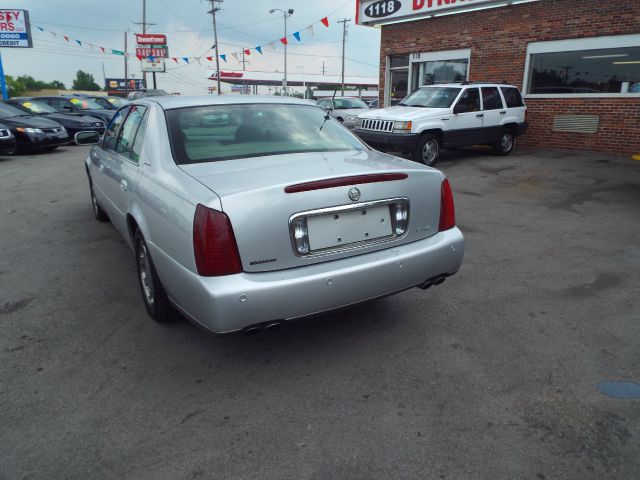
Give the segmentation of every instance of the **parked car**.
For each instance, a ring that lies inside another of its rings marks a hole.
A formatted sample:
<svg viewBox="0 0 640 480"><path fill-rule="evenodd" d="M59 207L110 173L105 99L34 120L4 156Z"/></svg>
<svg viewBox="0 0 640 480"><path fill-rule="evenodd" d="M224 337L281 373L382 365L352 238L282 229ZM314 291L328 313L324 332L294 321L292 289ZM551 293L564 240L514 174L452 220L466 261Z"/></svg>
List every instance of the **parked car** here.
<svg viewBox="0 0 640 480"><path fill-rule="evenodd" d="M379 107L379 100L377 99L373 99L368 102L368 105L370 109L378 109Z"/></svg>
<svg viewBox="0 0 640 480"><path fill-rule="evenodd" d="M369 111L369 106L361 100L356 98L342 97L337 97L335 98L329 98L320 100L317 102L319 106L329 112L334 117L348 128L352 130L355 126L356 119L358 114Z"/></svg>
<svg viewBox="0 0 640 480"><path fill-rule="evenodd" d="M185 316L215 332L249 331L376 298L416 286L424 288L440 284L461 267L465 241L455 222L453 199L448 180L437 170L372 150L319 107L290 97L227 96L185 97L166 96L138 100L118 111L100 143L92 148L85 164L95 218L102 221L109 219L134 251L141 293L148 313L159 322L169 319L173 306ZM99 141L97 134L86 143Z"/></svg>
<svg viewBox="0 0 640 480"><path fill-rule="evenodd" d="M0 155L10 155L14 153L16 149L16 142L15 137L8 126L0 123Z"/></svg>
<svg viewBox="0 0 640 480"><path fill-rule="evenodd" d="M108 110L117 110L121 107L130 103L129 101L124 98L116 96L104 96L81 94L75 94L75 96L87 98L91 98L93 100L98 104L104 108Z"/></svg>
<svg viewBox="0 0 640 480"><path fill-rule="evenodd" d="M357 135L370 145L380 149L411 153L415 160L431 166L436 163L442 148L455 148L479 144L491 145L496 154L508 156L516 145L516 138L526 132L527 124L525 120L526 108L519 90L515 86L500 84L488 84L454 83L421 87L395 106L359 115L355 131Z"/></svg>
<svg viewBox="0 0 640 480"><path fill-rule="evenodd" d="M106 109L90 98L68 95L63 96L55 96L31 97L31 99L46 103L62 113L80 113L97 118L103 121L105 125L109 123L115 112L114 110Z"/></svg>
<svg viewBox="0 0 640 480"><path fill-rule="evenodd" d="M58 123L52 120L29 114L24 111L4 102L0 102L0 122L8 127L15 138L17 151L42 150L52 150L61 145L69 143L70 139L66 129Z"/></svg>
<svg viewBox="0 0 640 480"><path fill-rule="evenodd" d="M101 135L104 133L106 126L103 120L80 113L62 113L45 103L37 101L37 97L32 100L16 97L7 101L7 103L30 114L48 118L55 121L64 126L72 139L75 138L75 134L81 131L93 131L97 132Z"/></svg>
<svg viewBox="0 0 640 480"><path fill-rule="evenodd" d="M166 96L170 95L164 90L160 89L146 89L148 90L130 92L127 97L127 100L131 101L147 97Z"/></svg>

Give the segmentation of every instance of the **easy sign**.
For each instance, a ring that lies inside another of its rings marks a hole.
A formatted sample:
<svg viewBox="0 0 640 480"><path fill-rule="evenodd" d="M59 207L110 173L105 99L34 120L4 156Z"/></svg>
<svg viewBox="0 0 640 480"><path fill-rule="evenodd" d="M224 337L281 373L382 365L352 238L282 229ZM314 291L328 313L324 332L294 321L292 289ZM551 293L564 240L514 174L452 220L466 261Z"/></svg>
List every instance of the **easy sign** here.
<svg viewBox="0 0 640 480"><path fill-rule="evenodd" d="M539 0L357 0L356 23L362 25L374 25L415 19L444 14L451 14L478 9L504 6L519 3L525 3Z"/></svg>
<svg viewBox="0 0 640 480"><path fill-rule="evenodd" d="M29 48L33 47L29 20L28 11L24 10L4 9L0 9L0 47Z"/></svg>

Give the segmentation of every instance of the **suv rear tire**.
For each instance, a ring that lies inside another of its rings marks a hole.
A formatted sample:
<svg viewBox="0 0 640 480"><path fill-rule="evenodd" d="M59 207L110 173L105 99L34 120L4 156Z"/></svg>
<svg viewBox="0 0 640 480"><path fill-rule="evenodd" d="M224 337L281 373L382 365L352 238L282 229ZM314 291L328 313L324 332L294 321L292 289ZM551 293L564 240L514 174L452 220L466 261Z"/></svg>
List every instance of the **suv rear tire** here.
<svg viewBox="0 0 640 480"><path fill-rule="evenodd" d="M508 129L504 129L502 133L499 141L492 145L494 153L497 155L505 156L511 153L515 147L516 142L516 138L512 130Z"/></svg>
<svg viewBox="0 0 640 480"><path fill-rule="evenodd" d="M413 154L413 159L428 166L434 166L439 158L441 147L440 141L437 135L427 133L422 135Z"/></svg>

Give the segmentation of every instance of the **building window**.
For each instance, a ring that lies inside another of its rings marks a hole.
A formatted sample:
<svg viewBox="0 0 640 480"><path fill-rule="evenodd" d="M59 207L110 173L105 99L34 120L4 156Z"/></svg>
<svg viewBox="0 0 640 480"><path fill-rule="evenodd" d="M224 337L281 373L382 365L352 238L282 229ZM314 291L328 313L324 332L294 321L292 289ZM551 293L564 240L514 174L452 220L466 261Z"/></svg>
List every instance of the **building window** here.
<svg viewBox="0 0 640 480"><path fill-rule="evenodd" d="M530 95L567 95L574 96L634 94L640 94L640 35L627 35L618 37L605 37L530 44L528 48L528 69L525 92Z"/></svg>
<svg viewBox="0 0 640 480"><path fill-rule="evenodd" d="M408 95L409 62L409 55L404 56L399 56L389 57L388 66L389 64L389 70L387 86L387 97L384 105L395 105Z"/></svg>
<svg viewBox="0 0 640 480"><path fill-rule="evenodd" d="M416 63L413 66L413 73L412 90L414 91L421 86L443 83L462 82L466 80L468 75L468 68L469 60L465 58L463 59L458 59L431 61Z"/></svg>

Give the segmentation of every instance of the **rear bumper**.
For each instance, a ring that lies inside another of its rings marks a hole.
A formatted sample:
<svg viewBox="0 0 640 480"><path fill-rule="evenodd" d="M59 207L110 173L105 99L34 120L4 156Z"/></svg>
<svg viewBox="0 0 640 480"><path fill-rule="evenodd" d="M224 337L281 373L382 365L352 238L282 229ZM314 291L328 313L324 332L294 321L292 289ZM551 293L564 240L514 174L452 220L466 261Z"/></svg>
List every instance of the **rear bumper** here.
<svg viewBox="0 0 640 480"><path fill-rule="evenodd" d="M281 271L258 273L245 273L221 277L200 277L169 259L154 244L148 243L162 282L175 305L185 314L208 329L218 333L236 331L252 325L269 321L294 319L332 310L394 293L423 284L426 280L442 275L453 274L461 267L464 251L464 238L459 229L455 228L417 242L344 259Z"/></svg>
<svg viewBox="0 0 640 480"><path fill-rule="evenodd" d="M419 138L419 134L399 134L379 132L364 130L356 128L354 132L359 137L368 144L372 146L380 146L401 151L413 151L417 144Z"/></svg>

